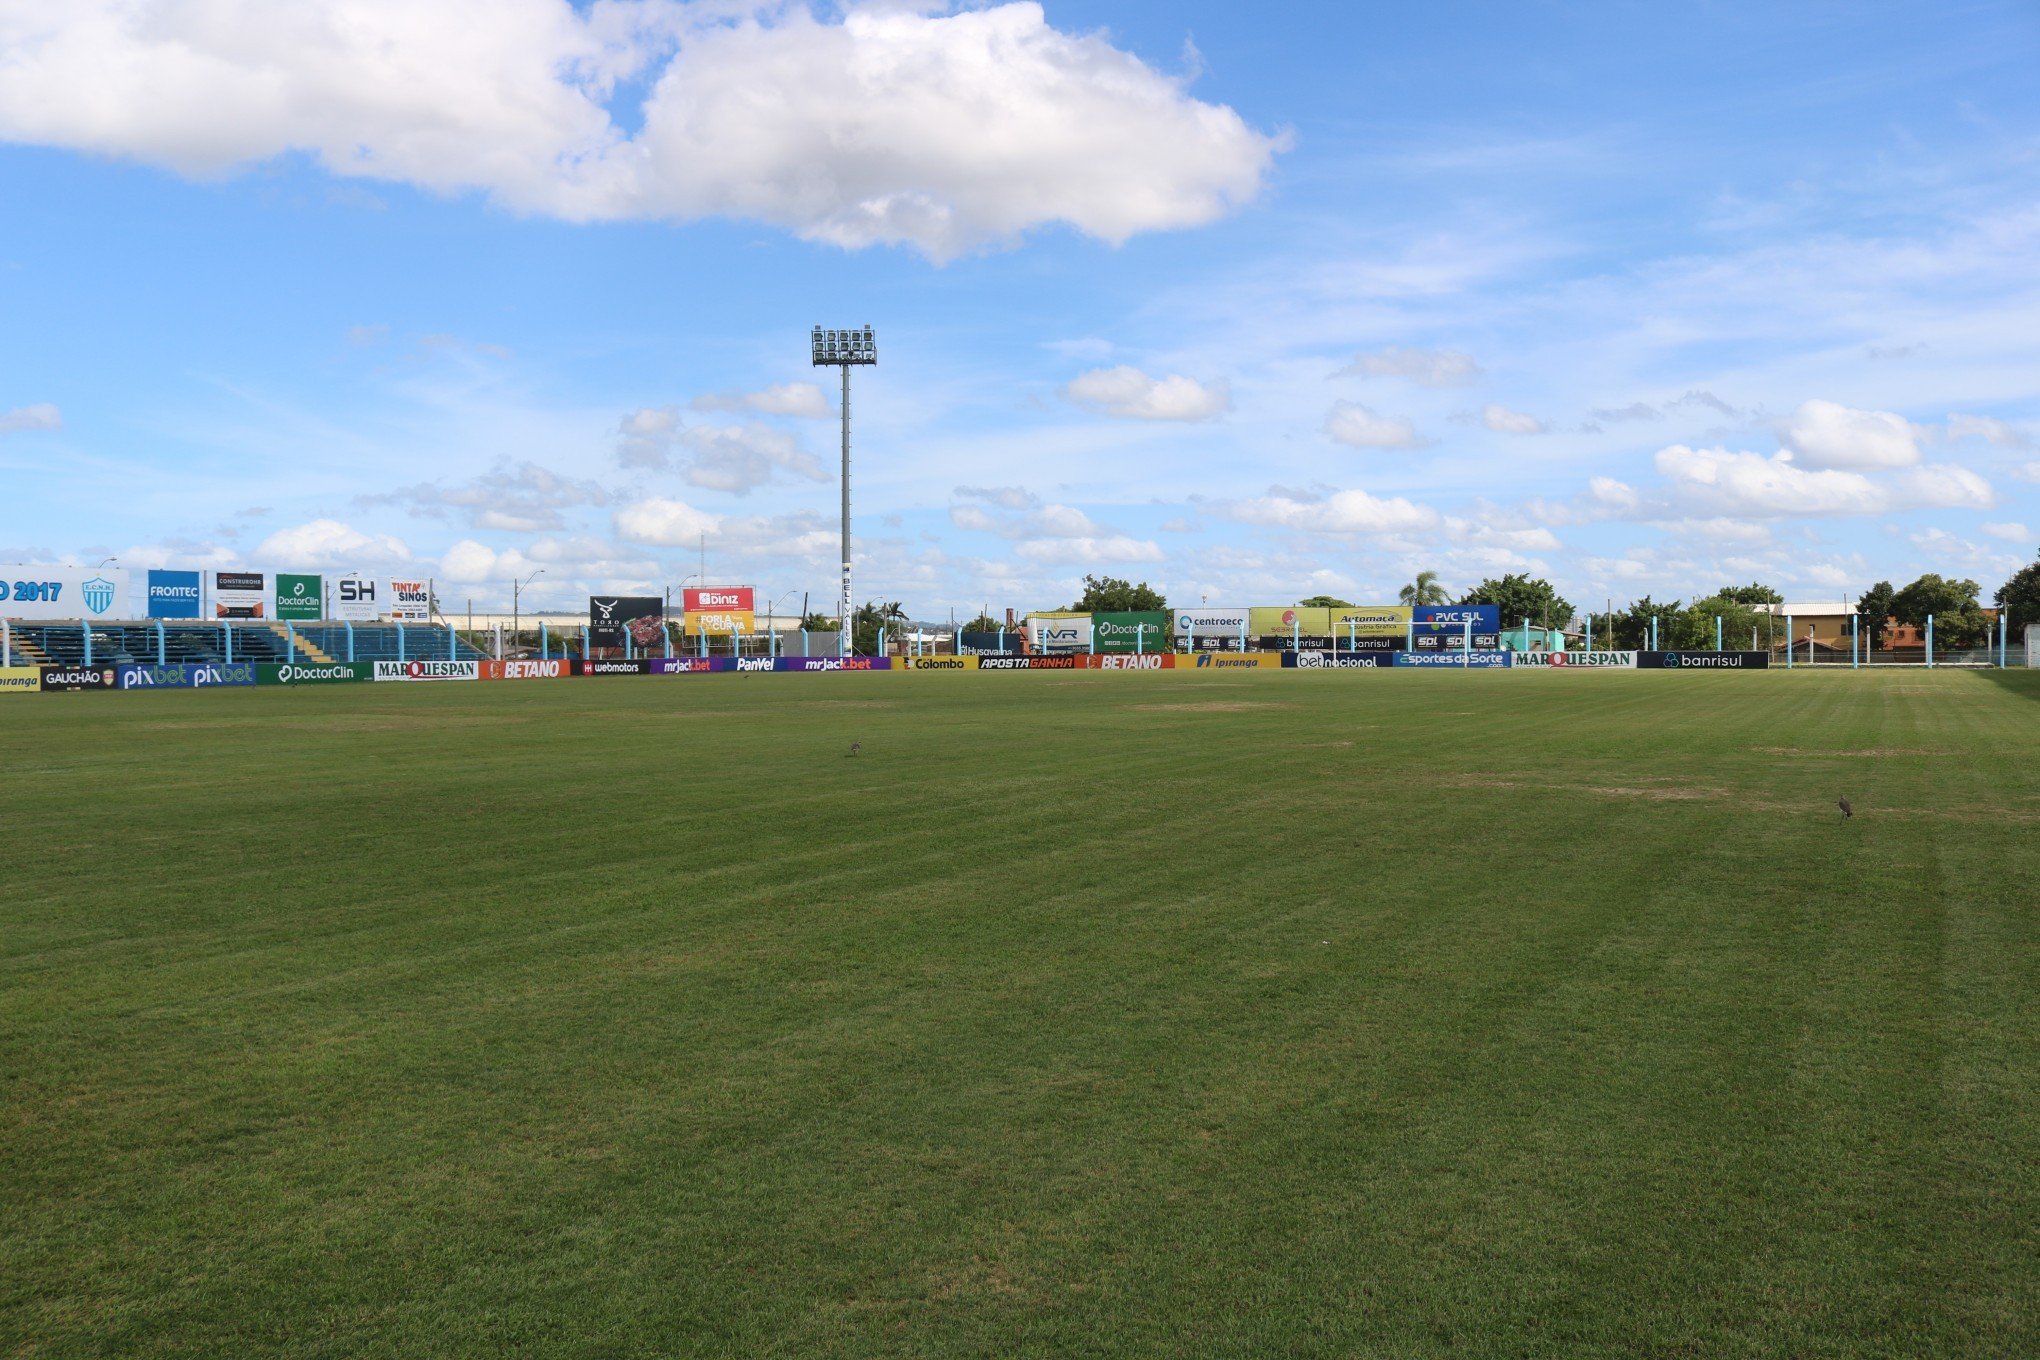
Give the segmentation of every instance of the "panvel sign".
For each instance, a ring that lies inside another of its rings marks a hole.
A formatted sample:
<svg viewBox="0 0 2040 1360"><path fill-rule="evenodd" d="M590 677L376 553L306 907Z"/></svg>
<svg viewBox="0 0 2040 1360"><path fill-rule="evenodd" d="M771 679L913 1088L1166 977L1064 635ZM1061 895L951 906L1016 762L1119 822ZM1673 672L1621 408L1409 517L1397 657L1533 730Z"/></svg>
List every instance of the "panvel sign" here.
<svg viewBox="0 0 2040 1360"><path fill-rule="evenodd" d="M0 617L42 620L69 619L99 620L127 617L128 571L118 568L82 568L29 565L0 567Z"/></svg>
<svg viewBox="0 0 2040 1360"><path fill-rule="evenodd" d="M1099 612L1091 615L1095 650L1102 653L1154 653L1168 651L1168 614L1164 611L1138 611L1134 612Z"/></svg>
<svg viewBox="0 0 2040 1360"><path fill-rule="evenodd" d="M432 590L429 582L416 580L393 580L389 582L390 598L387 606L390 619L399 622L430 622Z"/></svg>
<svg viewBox="0 0 2040 1360"><path fill-rule="evenodd" d="M221 619L261 619L267 617L270 603L267 577L261 572L214 572L212 586L213 617Z"/></svg>
<svg viewBox="0 0 2040 1360"><path fill-rule="evenodd" d="M333 606L333 617L340 620L357 622L374 621L380 617L380 593L377 580L355 573L340 576L335 583Z"/></svg>
<svg viewBox="0 0 2040 1360"><path fill-rule="evenodd" d="M1469 621L1474 635L1498 633L1500 626L1500 609L1494 605L1453 605L1449 606L1418 606L1412 612L1412 623L1416 634L1447 633L1463 634Z"/></svg>
<svg viewBox="0 0 2040 1360"><path fill-rule="evenodd" d="M683 592L684 626L687 633L722 635L755 632L755 593L752 587L687 588Z"/></svg>
<svg viewBox="0 0 2040 1360"><path fill-rule="evenodd" d="M324 617L322 576L316 575L279 573L275 578L275 617L279 620L302 621L315 621Z"/></svg>
<svg viewBox="0 0 2040 1360"><path fill-rule="evenodd" d="M152 569L147 573L146 594L146 616L153 619L196 619L202 616L201 572L195 571L181 571Z"/></svg>

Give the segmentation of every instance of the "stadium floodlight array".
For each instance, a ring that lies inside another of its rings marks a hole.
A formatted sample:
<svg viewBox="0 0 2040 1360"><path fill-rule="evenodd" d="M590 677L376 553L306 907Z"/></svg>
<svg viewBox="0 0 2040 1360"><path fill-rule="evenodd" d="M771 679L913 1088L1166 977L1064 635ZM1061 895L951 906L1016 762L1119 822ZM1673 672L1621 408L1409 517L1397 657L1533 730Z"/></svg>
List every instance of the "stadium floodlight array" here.
<svg viewBox="0 0 2040 1360"><path fill-rule="evenodd" d="M850 504L850 368L877 363L873 330L868 324L860 329L832 329L816 326L812 333L812 366L840 366L841 372L841 577L839 608L839 655L847 653L853 630L851 521Z"/></svg>

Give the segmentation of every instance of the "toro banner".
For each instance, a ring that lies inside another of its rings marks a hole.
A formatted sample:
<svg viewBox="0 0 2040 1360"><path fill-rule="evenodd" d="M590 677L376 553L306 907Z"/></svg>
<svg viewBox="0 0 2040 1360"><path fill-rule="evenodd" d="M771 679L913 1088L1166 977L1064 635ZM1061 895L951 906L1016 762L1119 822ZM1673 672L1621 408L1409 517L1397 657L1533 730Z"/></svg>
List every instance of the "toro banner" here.
<svg viewBox="0 0 2040 1360"><path fill-rule="evenodd" d="M1135 612L1097 612L1091 617L1095 650L1102 653L1157 653L1169 650L1168 637L1169 617L1166 611L1139 611Z"/></svg>
<svg viewBox="0 0 2040 1360"><path fill-rule="evenodd" d="M689 588L683 592L684 628L690 634L724 635L755 632L755 593L752 587Z"/></svg>
<svg viewBox="0 0 2040 1360"><path fill-rule="evenodd" d="M257 684L257 663L178 663L162 665L136 664L116 666L117 684L121 690L144 688L192 688L218 686L247 686Z"/></svg>
<svg viewBox="0 0 2040 1360"><path fill-rule="evenodd" d="M1447 654L1443 653L1399 651L1392 654L1394 666L1459 669L1479 669L1504 668L1509 666L1512 653L1506 651Z"/></svg>
<svg viewBox="0 0 2040 1360"><path fill-rule="evenodd" d="M639 654L661 650L664 634L663 600L659 597L602 596L590 598L589 646L623 652L628 639L629 648Z"/></svg>
<svg viewBox="0 0 2040 1360"><path fill-rule="evenodd" d="M267 577L261 572L221 572L213 573L212 592L213 616L220 619L261 619L267 617L270 603Z"/></svg>
<svg viewBox="0 0 2040 1360"><path fill-rule="evenodd" d="M153 619L197 619L201 617L201 574L197 571L180 571L152 569L147 573L146 596L146 616Z"/></svg>
<svg viewBox="0 0 2040 1360"><path fill-rule="evenodd" d="M296 685L356 682L373 679L374 665L368 662L335 662L325 663L257 664L256 669L257 684L277 684Z"/></svg>
<svg viewBox="0 0 2040 1360"><path fill-rule="evenodd" d="M322 576L316 575L278 573L275 579L275 617L279 620L302 621L315 621L324 617Z"/></svg>
<svg viewBox="0 0 2040 1360"><path fill-rule="evenodd" d="M574 673L571 661L565 658L531 659L485 660L480 663L479 678L486 680L548 679L571 677Z"/></svg>
<svg viewBox="0 0 2040 1360"><path fill-rule="evenodd" d="M1770 654L1762 651L1643 651L1635 654L1638 668L1715 670L1738 669L1767 669L1770 664Z"/></svg>
<svg viewBox="0 0 2040 1360"><path fill-rule="evenodd" d="M1623 668L1637 668L1639 654L1633 651L1583 652L1531 652L1512 652L1512 666L1516 668L1557 670Z"/></svg>
<svg viewBox="0 0 2040 1360"><path fill-rule="evenodd" d="M45 566L0 566L0 616L15 619L74 619L93 620L127 618L128 571L120 568L84 568Z"/></svg>
<svg viewBox="0 0 2040 1360"><path fill-rule="evenodd" d="M336 619L348 621L374 621L380 617L380 604L377 580L353 573L342 576L336 581L333 614Z"/></svg>
<svg viewBox="0 0 2040 1360"><path fill-rule="evenodd" d="M379 681L472 681L479 679L479 662L471 660L464 661L452 660L431 661L414 660L410 661L378 661L374 663L374 680Z"/></svg>
<svg viewBox="0 0 2040 1360"><path fill-rule="evenodd" d="M431 618L432 594L430 582L417 580L393 580L389 582L390 598L387 605L389 617L396 622L429 622Z"/></svg>

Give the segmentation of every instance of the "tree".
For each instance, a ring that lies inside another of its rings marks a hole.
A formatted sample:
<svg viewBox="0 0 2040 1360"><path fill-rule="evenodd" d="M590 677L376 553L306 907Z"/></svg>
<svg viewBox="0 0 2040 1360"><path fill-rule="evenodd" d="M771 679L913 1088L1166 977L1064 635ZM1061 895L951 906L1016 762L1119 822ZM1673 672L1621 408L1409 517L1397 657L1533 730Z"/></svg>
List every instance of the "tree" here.
<svg viewBox="0 0 2040 1360"><path fill-rule="evenodd" d="M1525 619L1538 626L1562 630L1570 628L1575 608L1557 593L1548 581L1519 574L1509 574L1498 580L1485 580L1467 592L1459 604L1490 604L1498 607L1503 628L1520 626Z"/></svg>
<svg viewBox="0 0 2040 1360"><path fill-rule="evenodd" d="M1002 631L1005 626L1003 622L994 618L985 612L962 624L961 632L982 632L986 633Z"/></svg>
<svg viewBox="0 0 2040 1360"><path fill-rule="evenodd" d="M2009 627L2015 632L2030 624L2040 623L2040 560L2017 571L1994 595L1994 604L2008 615Z"/></svg>
<svg viewBox="0 0 2040 1360"><path fill-rule="evenodd" d="M1990 625L1978 602L1981 587L1973 580L1952 580L1930 573L1921 576L1892 596L1891 615L1904 623L1924 629L1928 617L1934 618L1935 644L1958 648L1978 647L1988 638Z"/></svg>
<svg viewBox="0 0 2040 1360"><path fill-rule="evenodd" d="M1094 577L1087 574L1084 579L1084 593L1070 607L1071 611L1104 612L1165 611L1169 607L1164 597L1144 582L1136 585L1122 578Z"/></svg>
<svg viewBox="0 0 2040 1360"><path fill-rule="evenodd" d="M906 618L902 603L895 601L881 604L870 602L860 606L853 617L852 652L865 655L876 655L879 650L881 629L893 629Z"/></svg>
<svg viewBox="0 0 2040 1360"><path fill-rule="evenodd" d="M1881 650L1888 621L1893 616L1894 589L1890 581L1880 581L1864 592L1857 602L1857 613L1862 616L1861 626L1865 634L1867 650Z"/></svg>
<svg viewBox="0 0 2040 1360"><path fill-rule="evenodd" d="M1678 635L1686 615L1679 601L1658 604L1647 596L1614 615L1611 621L1610 639L1613 650L1637 650L1650 646L1650 620L1658 619L1659 642L1666 642L1667 634Z"/></svg>
<svg viewBox="0 0 2040 1360"><path fill-rule="evenodd" d="M1762 605L1784 603L1784 597L1771 587L1758 583L1739 587L1725 586L1716 592L1716 598L1744 605Z"/></svg>
<svg viewBox="0 0 2040 1360"><path fill-rule="evenodd" d="M1768 637L1774 618L1768 611L1760 611L1749 602L1735 597L1737 592L1725 591L1692 602L1683 613L1669 635L1661 624L1660 640L1668 650L1711 650L1717 641L1716 620L1719 619L1719 634L1723 647L1728 650L1741 650L1760 629Z"/></svg>
<svg viewBox="0 0 2040 1360"><path fill-rule="evenodd" d="M1450 601L1450 593L1440 584L1437 572L1425 570L1418 572L1412 583L1401 588L1399 598L1401 604L1414 607L1442 605Z"/></svg>
<svg viewBox="0 0 2040 1360"><path fill-rule="evenodd" d="M1298 607L1307 608L1329 608L1342 609L1355 607L1353 602L1329 595L1316 595L1299 601Z"/></svg>
<svg viewBox="0 0 2040 1360"><path fill-rule="evenodd" d="M815 612L803 616L801 627L809 631L830 632L838 631L841 620L836 616Z"/></svg>

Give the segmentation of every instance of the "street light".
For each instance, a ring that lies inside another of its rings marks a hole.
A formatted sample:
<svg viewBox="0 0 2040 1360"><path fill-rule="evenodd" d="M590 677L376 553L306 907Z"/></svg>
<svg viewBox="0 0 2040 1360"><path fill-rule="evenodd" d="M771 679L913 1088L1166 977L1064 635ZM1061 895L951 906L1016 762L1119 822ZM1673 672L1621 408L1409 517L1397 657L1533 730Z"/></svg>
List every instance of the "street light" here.
<svg viewBox="0 0 2040 1360"><path fill-rule="evenodd" d="M541 568L534 571L531 575L520 582L513 580L513 640L520 634L520 612L521 590L543 573L545 569Z"/></svg>
<svg viewBox="0 0 2040 1360"><path fill-rule="evenodd" d="M845 652L851 634L852 604L852 568L850 494L850 371L852 366L877 364L875 342L870 325L861 329L835 330L814 326L812 333L812 366L839 366L841 370L841 574L839 624L839 655Z"/></svg>
<svg viewBox="0 0 2040 1360"><path fill-rule="evenodd" d="M117 557L109 556L102 559L94 568L95 571L100 570L109 565L117 565L118 561Z"/></svg>

